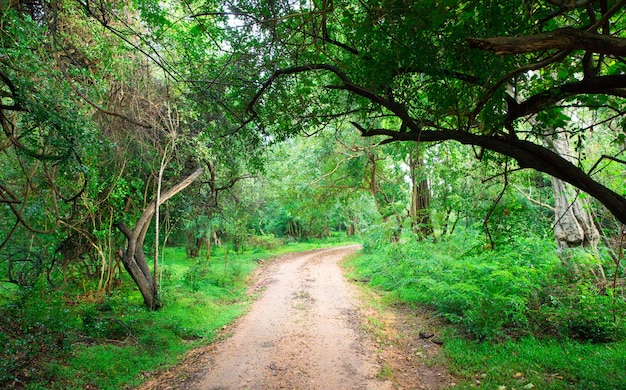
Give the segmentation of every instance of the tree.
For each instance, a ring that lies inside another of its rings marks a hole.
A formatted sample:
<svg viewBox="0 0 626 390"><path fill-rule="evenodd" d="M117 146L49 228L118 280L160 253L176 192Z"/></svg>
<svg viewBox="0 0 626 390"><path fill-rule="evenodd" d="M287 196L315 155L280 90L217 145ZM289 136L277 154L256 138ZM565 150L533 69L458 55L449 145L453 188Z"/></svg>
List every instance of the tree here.
<svg viewBox="0 0 626 390"><path fill-rule="evenodd" d="M158 287L156 279L152 272L157 273L156 268L151 272L148 266L147 260L143 248L145 237L156 210L159 206L187 187L197 179L203 173L203 167L199 165L194 171L178 183L153 200L143 212L132 230L123 222L117 222L117 226L127 238L127 247L121 254L124 266L137 285L142 295L145 305L152 310L158 309L161 305L158 293Z"/></svg>
<svg viewBox="0 0 626 390"><path fill-rule="evenodd" d="M195 158L199 145L235 156L246 149L254 152L255 134L237 134L226 117L223 103L216 98L205 98L219 92L212 89L210 81L228 61L211 49L221 40L219 28L201 14L215 6L207 2L161 5L149 0L128 4L104 1L95 6L92 2L78 0L65 2L13 2L1 10L0 124L2 128L0 166L8 168L0 179L0 203L9 207L1 209L0 248L10 244L14 249L27 246L29 234L43 243L40 261L21 274L28 275L74 262L84 262L88 279L95 275L94 269L100 268L100 283L106 291L118 261L116 245L124 245L120 258L140 290L149 309L159 307L156 275L158 266L158 219L154 236L148 229L160 205L200 176L204 170ZM155 241L155 261L152 271L148 266L143 247L145 241ZM177 18L193 9L197 11L189 22ZM115 225L124 234L126 244L116 237ZM198 95L204 96L202 104L194 103ZM26 253L26 260L34 248L31 244ZM180 176L188 164L187 176Z"/></svg>
<svg viewBox="0 0 626 390"><path fill-rule="evenodd" d="M431 192L428 180L425 176L423 157L419 143L414 150L409 151L408 159L409 175L411 183L411 203L409 211L409 217L411 221L411 226L415 234L423 238L431 235L433 231L430 215L430 206Z"/></svg>
<svg viewBox="0 0 626 390"><path fill-rule="evenodd" d="M237 2L238 11L259 22L271 52L262 52L263 59L272 58L271 67L262 71L269 74L251 95L248 106L249 121L255 120L267 129L281 128L283 132L294 133L292 117L297 115L303 128L324 118L347 119L366 137L382 137L382 143L401 141L428 142L453 141L474 146L479 159L489 150L512 158L520 169L532 168L568 183L594 197L622 222L626 224L626 198L619 188L610 188L579 164L575 164L543 145L543 131L525 129L524 122L532 118L544 127L555 130L569 123L568 133L585 133L590 129L575 128L576 116L567 116L564 107L580 112L610 111L613 121L603 121L604 125L617 124L624 114L623 101L626 79L621 59L625 40L618 35L624 24L625 3L618 2L609 7L608 1L590 1L558 6L542 1L514 1L503 3L469 1L432 3L424 1L402 2L384 0L361 2L321 1L310 8L257 2ZM398 126L381 127L376 118L397 118ZM305 92L308 103L305 112L298 110ZM290 84L306 87L289 89ZM276 115L287 110L288 114Z"/></svg>
<svg viewBox="0 0 626 390"><path fill-rule="evenodd" d="M587 246L595 248L599 240L600 236L589 210L589 206L570 185L559 179L552 177L552 184L555 200L555 218L554 227L555 237L560 248L564 248L576 246ZM566 135L562 132L558 132L554 137L547 137L546 142L552 150L567 159L571 152L570 144Z"/></svg>
<svg viewBox="0 0 626 390"><path fill-rule="evenodd" d="M100 71L99 64L76 52L66 33L74 27L79 39L83 36L77 25L53 18L54 11L45 4L12 2L0 12L1 35L0 102L1 147L3 151L0 162L4 169L0 185L0 203L7 206L2 208L2 218L7 224L2 226L0 248L23 248L24 259L35 258L43 259L29 268L35 277L45 272L50 283L53 268L65 269L92 253L95 237L89 229L83 234L75 234L76 208L88 191L88 179L91 173L88 166L89 156L97 153L99 146L92 141L97 131L92 117L94 107L88 101L77 95L75 83L83 82L85 73ZM33 280L20 279L19 284L32 284ZM85 261L86 274L92 273L89 263ZM30 241L45 244L35 247L26 243ZM61 230L72 232L64 237L57 233ZM101 84L94 82L91 86L97 89ZM73 9L68 6L67 13L72 14ZM9 270L12 261L9 257Z"/></svg>

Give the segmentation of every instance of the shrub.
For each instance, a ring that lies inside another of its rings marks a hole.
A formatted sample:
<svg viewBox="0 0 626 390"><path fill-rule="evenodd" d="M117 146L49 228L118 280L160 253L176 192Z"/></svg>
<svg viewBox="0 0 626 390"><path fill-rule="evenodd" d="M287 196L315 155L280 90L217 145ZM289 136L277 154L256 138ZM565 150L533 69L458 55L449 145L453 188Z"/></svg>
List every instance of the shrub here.
<svg viewBox="0 0 626 390"><path fill-rule="evenodd" d="M0 309L0 354L0 383L18 383L31 376L36 375L39 365L49 358L67 354L71 349L73 339L71 330L77 326L77 320L72 313L72 309L66 305L60 294L40 291L37 287L22 291L21 298Z"/></svg>
<svg viewBox="0 0 626 390"><path fill-rule="evenodd" d="M275 236L270 234L264 235L252 235L247 238L247 245L256 248L261 248L265 250L273 250L278 248L284 245L283 240Z"/></svg>
<svg viewBox="0 0 626 390"><path fill-rule="evenodd" d="M590 282L586 281L574 284L546 287L535 303L533 326L535 332L554 335L563 338L570 338L595 342L603 342L624 339L625 331L623 321L621 317L626 310L626 303L622 297L615 296L612 290L602 291Z"/></svg>
<svg viewBox="0 0 626 390"><path fill-rule="evenodd" d="M519 238L506 245L498 245L495 250L484 249L476 239L464 240L459 236L447 242L435 243L425 241L371 245L362 257L355 261L361 273L371 278L371 283L391 292L401 301L417 303L433 307L449 320L462 326L469 333L480 339L488 339L529 334L547 334L596 341L605 341L623 337L624 327L617 319L616 313L623 313L626 308L625 300L610 292L596 288L582 270L590 270L597 262L581 251L569 253L569 259L579 259L571 267L577 270L578 277L572 278L570 270L564 268L552 240L537 237Z"/></svg>

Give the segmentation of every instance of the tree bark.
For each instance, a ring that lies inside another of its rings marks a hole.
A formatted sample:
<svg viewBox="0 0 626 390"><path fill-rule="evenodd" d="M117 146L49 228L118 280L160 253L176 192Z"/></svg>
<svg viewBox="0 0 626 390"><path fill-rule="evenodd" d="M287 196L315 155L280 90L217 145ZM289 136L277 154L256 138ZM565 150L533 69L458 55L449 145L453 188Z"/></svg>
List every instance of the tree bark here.
<svg viewBox="0 0 626 390"><path fill-rule="evenodd" d="M418 143L413 151L409 154L409 164L411 183L411 205L409 211L409 216L414 233L418 235L418 237L423 238L430 236L433 232L430 216L430 190L427 178L421 177L422 172L423 162L420 150L420 146Z"/></svg>
<svg viewBox="0 0 626 390"><path fill-rule="evenodd" d="M626 39L579 30L572 28L561 28L550 32L528 36L510 37L475 38L468 38L467 41L470 47L477 48L481 50L493 52L498 55L506 55L527 53L554 49L570 51L573 50L583 50L595 53L622 56L626 55Z"/></svg>
<svg viewBox="0 0 626 390"><path fill-rule="evenodd" d="M123 233L127 240L127 248L121 252L122 261L126 270L130 275L141 292L146 307L151 310L156 310L161 307L161 303L158 294L157 286L149 268L143 248L144 240L157 206L157 200L153 200L143 212L137 222L134 229L130 229L122 221L116 224L119 230ZM164 193L159 196L159 205L164 203L176 194L184 189L200 176L203 171L202 166L198 165L198 167L187 177Z"/></svg>
<svg viewBox="0 0 626 390"><path fill-rule="evenodd" d="M557 178L551 177L555 200L555 215L554 234L560 249L571 247L583 246L596 248L600 234L593 221L592 217L589 212L587 202L579 196L572 186ZM559 131L555 137L550 136L546 138L545 142L551 149L567 160L571 160L569 157L571 150L567 134Z"/></svg>

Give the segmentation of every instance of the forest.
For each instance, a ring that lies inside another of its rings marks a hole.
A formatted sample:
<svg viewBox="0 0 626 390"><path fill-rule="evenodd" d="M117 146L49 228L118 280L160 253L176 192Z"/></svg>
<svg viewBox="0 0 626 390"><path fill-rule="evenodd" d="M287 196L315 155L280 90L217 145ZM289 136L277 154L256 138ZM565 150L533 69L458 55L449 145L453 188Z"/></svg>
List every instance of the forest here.
<svg viewBox="0 0 626 390"><path fill-rule="evenodd" d="M315 246L360 243L363 249L349 263L357 279L386 295L388 303L428 309L447 327L444 360L461 388L520 388L518 372L524 372L528 389L626 389L626 15L625 0L221 0L3 0L0 6L0 388L126 388L142 383L142 373L171 363L191 348L211 342L217 330L245 311L245 277L268 256Z"/></svg>

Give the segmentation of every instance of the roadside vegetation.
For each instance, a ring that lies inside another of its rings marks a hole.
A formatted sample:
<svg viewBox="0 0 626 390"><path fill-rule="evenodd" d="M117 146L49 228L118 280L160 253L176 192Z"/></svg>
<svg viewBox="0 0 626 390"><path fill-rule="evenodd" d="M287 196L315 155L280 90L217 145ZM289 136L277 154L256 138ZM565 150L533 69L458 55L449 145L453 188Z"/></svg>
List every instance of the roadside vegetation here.
<svg viewBox="0 0 626 390"><path fill-rule="evenodd" d="M610 277L616 266L585 249L570 249L559 258L554 241L549 237L522 237L498 243L495 250L484 246L484 236L478 230L463 230L442 242L418 241L408 235L400 244L382 244L377 240L366 240L364 253L350 262L357 278L384 292L385 302L390 305L398 303L428 308L447 325L439 331L444 342L442 353L450 372L462 380L457 388L510 389L514 388L565 389L618 389L626 387L626 305L623 285L598 285L592 273L602 265ZM563 258L567 258L567 267L563 263Z"/></svg>
<svg viewBox="0 0 626 390"><path fill-rule="evenodd" d="M37 285L25 290L7 292L7 285L3 283L0 287L3 297L0 305L0 388L55 389L81 389L86 388L117 389L135 386L143 382L155 370L165 368L179 362L188 350L213 342L223 327L245 312L250 299L246 292L246 280L261 261L268 261L284 253L340 244L339 239L284 244L272 237L254 239L257 244L271 242L270 250L263 246L250 247L242 253L225 253L223 248L214 250L211 260L207 260L203 251L198 258L187 258L185 248L166 248L162 268L161 294L165 304L157 313L145 310L141 296L127 275L117 281L118 287L109 295L99 298L90 293L96 290L84 285L67 285L52 291Z"/></svg>

